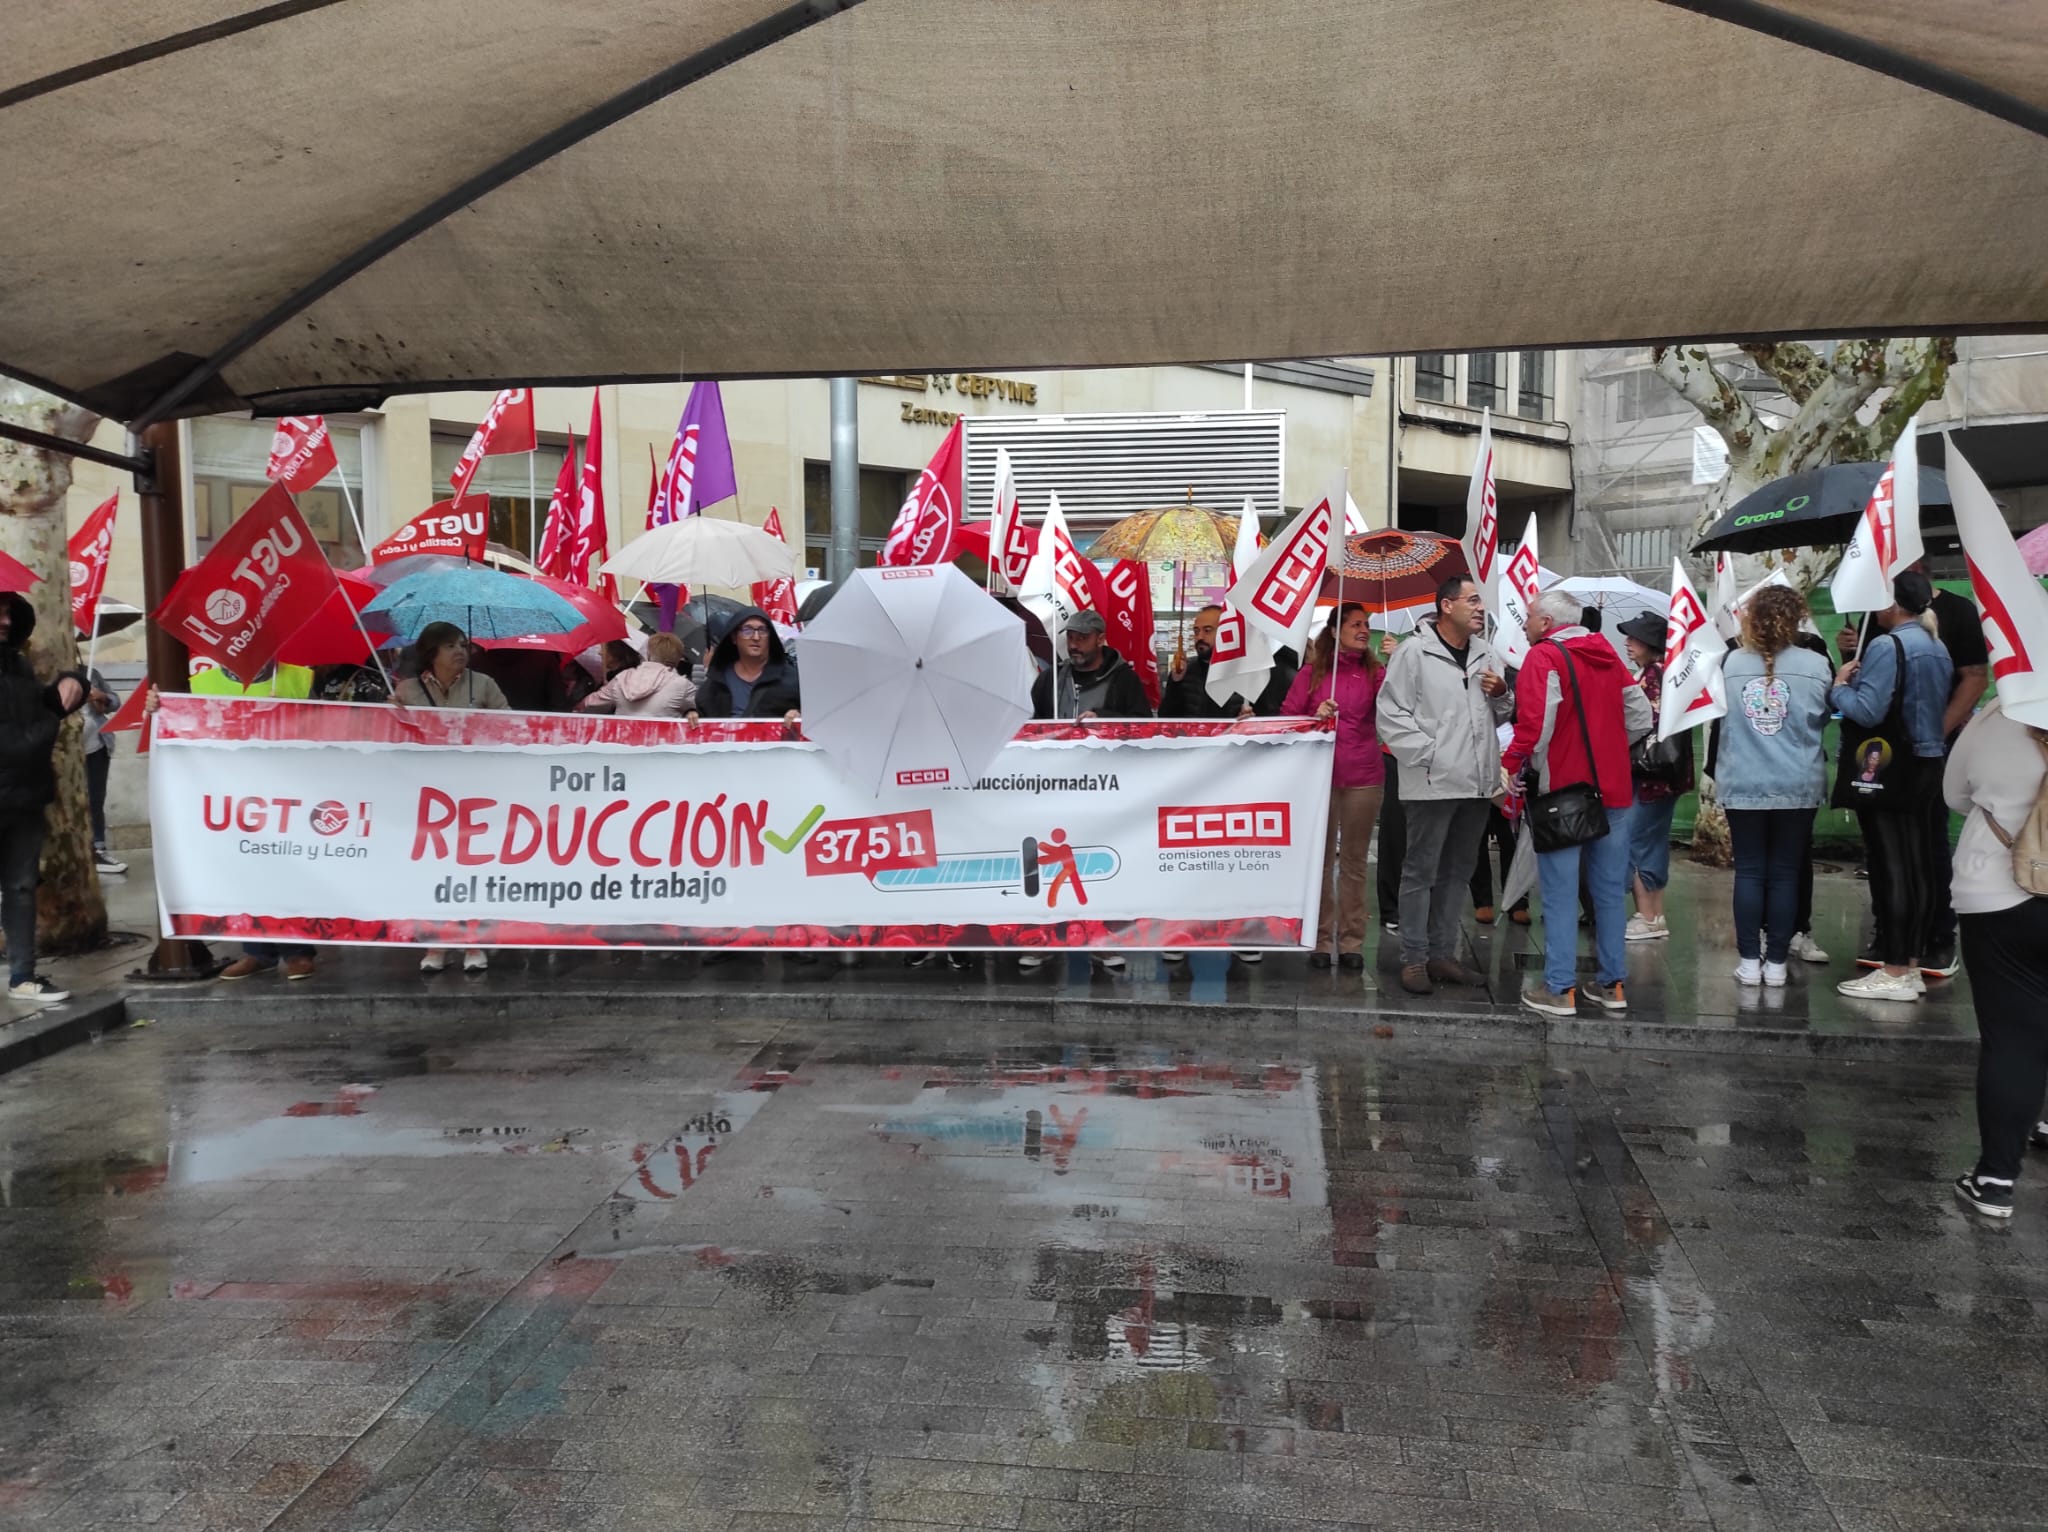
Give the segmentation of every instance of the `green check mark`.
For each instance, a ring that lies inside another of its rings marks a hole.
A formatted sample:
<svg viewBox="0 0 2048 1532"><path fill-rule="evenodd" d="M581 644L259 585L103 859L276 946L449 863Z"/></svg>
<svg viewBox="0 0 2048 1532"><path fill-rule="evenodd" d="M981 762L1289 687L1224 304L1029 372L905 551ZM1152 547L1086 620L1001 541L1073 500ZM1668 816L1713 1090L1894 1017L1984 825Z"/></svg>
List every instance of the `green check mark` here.
<svg viewBox="0 0 2048 1532"><path fill-rule="evenodd" d="M815 805L794 831L786 837L770 831L764 832L764 838L779 851L788 854L797 848L824 816L826 810L824 804Z"/></svg>

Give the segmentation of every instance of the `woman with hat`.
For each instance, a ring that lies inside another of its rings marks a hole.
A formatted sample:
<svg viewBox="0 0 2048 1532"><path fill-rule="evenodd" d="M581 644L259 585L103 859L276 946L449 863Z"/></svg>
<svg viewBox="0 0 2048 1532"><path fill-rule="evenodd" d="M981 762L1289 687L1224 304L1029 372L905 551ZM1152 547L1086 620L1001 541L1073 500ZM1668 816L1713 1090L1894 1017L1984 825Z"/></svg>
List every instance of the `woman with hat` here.
<svg viewBox="0 0 2048 1532"><path fill-rule="evenodd" d="M1626 925L1627 941L1667 939L1669 932L1664 911L1664 892L1669 880L1671 829L1678 800L1695 785L1690 731L1664 742L1652 736L1638 744L1630 755L1636 808L1630 819L1632 882L1637 912ZM1640 674L1640 683L1654 710L1660 707L1665 664L1666 623L1647 611L1618 625L1631 663Z"/></svg>

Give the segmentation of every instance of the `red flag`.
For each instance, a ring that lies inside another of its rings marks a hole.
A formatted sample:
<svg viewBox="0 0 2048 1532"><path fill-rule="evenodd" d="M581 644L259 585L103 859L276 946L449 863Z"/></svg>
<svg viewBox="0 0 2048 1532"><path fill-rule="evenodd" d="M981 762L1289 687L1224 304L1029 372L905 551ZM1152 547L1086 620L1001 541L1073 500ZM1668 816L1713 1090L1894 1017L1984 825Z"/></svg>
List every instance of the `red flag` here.
<svg viewBox="0 0 2048 1532"><path fill-rule="evenodd" d="M245 683L258 675L275 659L278 650L338 589L337 575L282 486L273 486L218 539L210 552L152 616L197 654L213 659Z"/></svg>
<svg viewBox="0 0 2048 1532"><path fill-rule="evenodd" d="M574 437L572 428L568 434L568 448L552 492L541 546L534 562L539 572L555 579L567 579L570 566L570 550L574 539L580 498Z"/></svg>
<svg viewBox="0 0 2048 1532"><path fill-rule="evenodd" d="M0 592L26 593L34 583L40 583L41 577L27 566L4 552L0 552Z"/></svg>
<svg viewBox="0 0 2048 1532"><path fill-rule="evenodd" d="M956 421L900 508L878 562L884 566L947 564L956 556L962 521L962 426Z"/></svg>
<svg viewBox="0 0 2048 1532"><path fill-rule="evenodd" d="M575 528L570 544L567 579L574 585L589 587L593 569L602 564L608 555L608 526L602 486L602 427L599 397L594 393L588 433L586 437ZM617 603L617 589L614 577L603 574L601 588L608 602Z"/></svg>
<svg viewBox="0 0 2048 1532"><path fill-rule="evenodd" d="M467 445L451 480L456 501L465 498L470 483L483 458L490 455L509 455L534 451L537 446L532 390L528 389L507 389L498 394Z"/></svg>
<svg viewBox="0 0 2048 1532"><path fill-rule="evenodd" d="M72 609L75 629L82 634L92 634L107 573L119 493L111 496L91 514L68 542Z"/></svg>
<svg viewBox="0 0 2048 1532"><path fill-rule="evenodd" d="M419 553L434 553L480 559L486 550L488 523L488 500L481 495L465 499L436 502L371 551L370 562L376 564Z"/></svg>
<svg viewBox="0 0 2048 1532"><path fill-rule="evenodd" d="M277 421L265 473L270 482L280 483L292 494L302 493L315 487L339 465L324 416L284 417Z"/></svg>
<svg viewBox="0 0 2048 1532"><path fill-rule="evenodd" d="M1156 711L1160 700L1160 684L1154 638L1155 626L1149 569L1143 562L1125 559L1114 564L1095 591L1097 609L1105 618L1107 643L1135 668ZM1100 568L1090 561L1090 569Z"/></svg>
<svg viewBox="0 0 2048 1532"><path fill-rule="evenodd" d="M795 580L791 577L783 576L772 580L754 583L751 589L751 601L775 622L790 626L796 624L798 609ZM782 540L784 534L778 510L772 506L763 525L763 532Z"/></svg>
<svg viewBox="0 0 2048 1532"><path fill-rule="evenodd" d="M127 698L112 717L102 725L103 732L116 733L143 727L146 715L145 705L150 686L146 679L132 688Z"/></svg>

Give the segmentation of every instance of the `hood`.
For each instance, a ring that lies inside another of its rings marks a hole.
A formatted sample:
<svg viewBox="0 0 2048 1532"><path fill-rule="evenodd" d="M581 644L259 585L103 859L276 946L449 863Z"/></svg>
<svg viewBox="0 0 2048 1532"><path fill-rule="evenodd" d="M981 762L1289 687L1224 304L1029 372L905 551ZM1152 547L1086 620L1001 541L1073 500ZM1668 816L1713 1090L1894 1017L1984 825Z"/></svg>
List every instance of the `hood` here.
<svg viewBox="0 0 2048 1532"><path fill-rule="evenodd" d="M680 672L652 660L618 673L611 683L621 699L634 702L644 702L654 697L664 688L681 679Z"/></svg>
<svg viewBox="0 0 2048 1532"><path fill-rule="evenodd" d="M1102 651L1103 663L1094 669L1085 672L1074 666L1069 655L1066 667L1070 674L1078 679L1085 676L1088 684L1093 684L1110 675L1119 666L1128 663L1120 653L1106 644ZM1190 658L1191 665L1195 662Z"/></svg>
<svg viewBox="0 0 2048 1532"><path fill-rule="evenodd" d="M1602 636L1576 625L1555 630L1547 637L1564 645L1570 652L1575 663L1591 671L1612 671L1626 681L1631 674L1615 647Z"/></svg>
<svg viewBox="0 0 2048 1532"><path fill-rule="evenodd" d="M11 626L5 647L17 650L25 649L36 627L36 615L32 604L22 594L10 592L3 594L11 616Z"/></svg>
<svg viewBox="0 0 2048 1532"><path fill-rule="evenodd" d="M709 670L727 670L735 663L737 656L736 629L749 619L759 619L769 627L768 662L771 666L788 664L788 655L773 622L763 610L757 607L750 607L732 615L726 630L706 662Z"/></svg>

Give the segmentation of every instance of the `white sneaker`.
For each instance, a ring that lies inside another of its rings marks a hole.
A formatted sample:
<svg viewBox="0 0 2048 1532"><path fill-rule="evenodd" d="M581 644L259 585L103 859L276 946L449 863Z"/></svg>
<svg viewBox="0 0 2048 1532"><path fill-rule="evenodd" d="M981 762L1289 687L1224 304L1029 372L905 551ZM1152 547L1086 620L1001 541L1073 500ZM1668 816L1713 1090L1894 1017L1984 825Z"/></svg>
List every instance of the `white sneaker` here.
<svg viewBox="0 0 2048 1532"><path fill-rule="evenodd" d="M1180 964L1186 960L1186 952L1178 949L1164 949L1160 955L1162 960L1168 964Z"/></svg>
<svg viewBox="0 0 2048 1532"><path fill-rule="evenodd" d="M1111 972L1123 972L1127 967L1127 960L1121 955L1113 954L1098 955L1097 960L1105 969Z"/></svg>
<svg viewBox="0 0 2048 1532"><path fill-rule="evenodd" d="M434 974L443 971L446 963L446 952L442 949L429 949L423 956L420 962L420 968L423 973Z"/></svg>
<svg viewBox="0 0 2048 1532"><path fill-rule="evenodd" d="M115 857L104 847L94 847L95 866L98 872L110 875L123 875L129 870L128 864Z"/></svg>
<svg viewBox="0 0 2048 1532"><path fill-rule="evenodd" d="M1819 965L1830 962L1829 954L1820 946L1810 933L1796 933L1790 944L1789 951L1790 957L1807 963Z"/></svg>
<svg viewBox="0 0 2048 1532"><path fill-rule="evenodd" d="M1762 971L1762 982L1766 988L1785 988L1788 982L1788 968L1786 964L1765 962Z"/></svg>
<svg viewBox="0 0 2048 1532"><path fill-rule="evenodd" d="M1746 985L1759 985L1763 979L1762 960L1744 958L1740 960L1733 974L1739 984Z"/></svg>
<svg viewBox="0 0 2048 1532"><path fill-rule="evenodd" d="M1851 998L1917 1003L1926 993L1925 984L1917 970L1901 976L1891 975L1881 968L1855 978L1842 981L1837 985L1838 993Z"/></svg>
<svg viewBox="0 0 2048 1532"><path fill-rule="evenodd" d="M16 1002L32 1004L62 1004L71 998L70 993L42 975L34 975L28 979L10 985L8 994Z"/></svg>
<svg viewBox="0 0 2048 1532"><path fill-rule="evenodd" d="M1042 967L1049 960L1049 954L1041 951L1028 951L1019 955L1018 965L1021 972L1032 972Z"/></svg>
<svg viewBox="0 0 2048 1532"><path fill-rule="evenodd" d="M1233 949L1233 956L1240 962L1247 965L1255 965L1263 961L1263 951L1258 949Z"/></svg>
<svg viewBox="0 0 2048 1532"><path fill-rule="evenodd" d="M470 949L464 952L463 969L465 973L473 974L485 972L488 966L488 958L486 952L480 949Z"/></svg>
<svg viewBox="0 0 2048 1532"><path fill-rule="evenodd" d="M1667 939L1670 934L1666 919L1662 916L1650 918L1637 915L1630 917L1625 928L1625 940L1633 942Z"/></svg>

